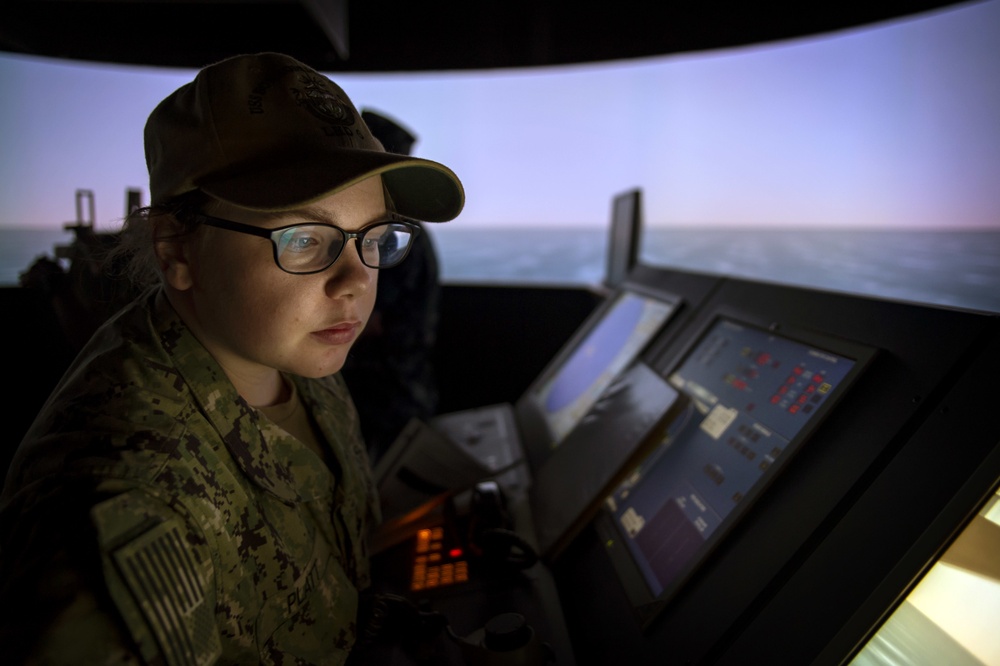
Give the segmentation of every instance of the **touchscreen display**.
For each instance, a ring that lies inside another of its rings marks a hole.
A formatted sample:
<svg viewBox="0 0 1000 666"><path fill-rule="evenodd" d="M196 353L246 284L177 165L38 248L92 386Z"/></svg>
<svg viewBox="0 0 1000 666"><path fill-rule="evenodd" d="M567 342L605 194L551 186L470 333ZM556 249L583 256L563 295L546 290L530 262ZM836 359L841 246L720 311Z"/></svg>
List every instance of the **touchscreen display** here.
<svg viewBox="0 0 1000 666"><path fill-rule="evenodd" d="M608 515L646 587L649 599L661 601L691 572L740 511L757 493L799 440L799 436L852 373L856 360L726 318L717 318L667 378L672 385L691 399L682 413L674 420L660 446L605 500Z"/></svg>
<svg viewBox="0 0 1000 666"><path fill-rule="evenodd" d="M630 291L623 291L565 360L539 387L532 397L543 416L550 434L551 447L556 448L594 404L607 387L624 368L631 363L666 321L675 305Z"/></svg>

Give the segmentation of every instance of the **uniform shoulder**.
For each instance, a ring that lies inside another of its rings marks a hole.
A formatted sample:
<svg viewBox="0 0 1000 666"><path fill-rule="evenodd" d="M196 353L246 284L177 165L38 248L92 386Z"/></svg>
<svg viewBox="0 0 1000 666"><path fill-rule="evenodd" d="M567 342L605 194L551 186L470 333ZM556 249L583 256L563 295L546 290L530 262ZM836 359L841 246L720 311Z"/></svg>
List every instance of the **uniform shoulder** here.
<svg viewBox="0 0 1000 666"><path fill-rule="evenodd" d="M61 664L96 663L98 654L103 662L115 655L123 663L208 663L219 654L218 633L214 628L215 570L208 542L196 520L149 490L137 486L116 493L80 478L61 484L45 483L33 501L19 495L16 502L4 507L0 553L0 601L6 609L18 607L23 611L2 626L4 640L17 633L17 655L4 654L18 662ZM161 654L159 646L168 646L178 654Z"/></svg>
<svg viewBox="0 0 1000 666"><path fill-rule="evenodd" d="M147 661L159 656L159 646L169 646L174 655L166 655L168 663L175 657L178 663L211 663L222 654L219 633L215 627L215 569L208 540L195 521L177 511L177 507L142 489L134 489L117 495L94 506L91 513L108 592L131 636Z"/></svg>

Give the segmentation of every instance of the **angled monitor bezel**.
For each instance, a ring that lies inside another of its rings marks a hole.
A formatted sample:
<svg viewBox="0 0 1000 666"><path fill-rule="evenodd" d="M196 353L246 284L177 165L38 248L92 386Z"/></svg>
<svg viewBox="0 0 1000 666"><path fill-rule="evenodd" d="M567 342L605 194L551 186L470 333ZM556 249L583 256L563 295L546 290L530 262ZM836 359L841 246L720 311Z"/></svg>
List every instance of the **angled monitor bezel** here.
<svg viewBox="0 0 1000 666"><path fill-rule="evenodd" d="M913 638L925 637L922 633L913 631L907 620L913 620L912 616L905 619L898 625L893 624L898 612L904 605L913 600L915 593L940 564L950 563L947 559L955 543L977 525L977 521L986 507L995 506L1000 496L1000 479L997 479L990 491L984 496L974 512L961 522L949 539L941 545L940 550L920 568L919 573L871 627L861 640L840 663L848 664L865 663L856 661L873 642L880 639L886 640L886 635L897 638L902 635L907 637L906 646L893 645L894 650L905 658L905 649L923 654L923 650L912 645ZM985 603L978 609L974 598L969 597L969 590L962 588L963 598L964 604L942 604L946 608L972 607L977 615L984 616L995 622L997 617L996 605ZM946 637L948 645L957 645L959 650L967 650L968 646L951 633L947 627L936 623L918 610L919 617L930 623ZM875 645L874 650L877 655L887 648L883 645ZM892 631L894 627L905 627L909 631ZM996 555L995 548L989 551L991 555ZM986 579L995 583L996 578ZM996 559L992 559L995 568ZM925 634L933 635L930 631Z"/></svg>
<svg viewBox="0 0 1000 666"><path fill-rule="evenodd" d="M852 663L869 643L877 637L887 623L927 576L936 564L942 561L948 551L1000 492L1000 442L998 442L947 505L925 529L919 538L863 603L859 605L853 615L813 661L813 666L826 666Z"/></svg>
<svg viewBox="0 0 1000 666"><path fill-rule="evenodd" d="M565 441L536 473L529 493L536 538L542 558L551 563L594 516L609 493L622 481L624 475L644 458L649 449L658 443L669 424L682 409L685 401L680 392L642 360L635 360L607 388L598 401L570 433Z"/></svg>

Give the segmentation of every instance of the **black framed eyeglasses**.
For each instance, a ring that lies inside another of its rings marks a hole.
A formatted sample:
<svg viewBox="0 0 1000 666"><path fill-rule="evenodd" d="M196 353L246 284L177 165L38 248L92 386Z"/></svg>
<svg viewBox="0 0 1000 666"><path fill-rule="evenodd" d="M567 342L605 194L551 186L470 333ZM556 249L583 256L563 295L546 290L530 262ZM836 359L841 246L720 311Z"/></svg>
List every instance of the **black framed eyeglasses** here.
<svg viewBox="0 0 1000 666"><path fill-rule="evenodd" d="M198 222L210 226L269 239L272 243L274 260L283 271L293 274L311 274L324 271L335 263L350 239L355 239L355 245L361 261L368 267L378 269L389 268L403 262L421 228L416 223L395 217L371 224L356 232L349 232L334 225L322 223L296 223L273 229L266 229L197 212L194 217Z"/></svg>

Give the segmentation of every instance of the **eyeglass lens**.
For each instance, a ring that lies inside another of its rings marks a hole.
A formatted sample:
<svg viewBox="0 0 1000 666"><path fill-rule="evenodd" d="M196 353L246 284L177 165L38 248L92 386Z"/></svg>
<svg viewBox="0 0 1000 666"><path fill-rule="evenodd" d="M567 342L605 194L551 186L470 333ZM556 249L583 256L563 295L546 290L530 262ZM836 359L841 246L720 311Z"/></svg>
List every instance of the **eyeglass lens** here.
<svg viewBox="0 0 1000 666"><path fill-rule="evenodd" d="M331 265L339 256L343 250L347 237L344 232L334 227L322 225L302 225L282 230L274 239L278 263L284 269L291 272L304 273L322 270ZM406 224L388 222L368 228L355 241L363 263L371 268L387 268L395 265L405 258L414 234Z"/></svg>

